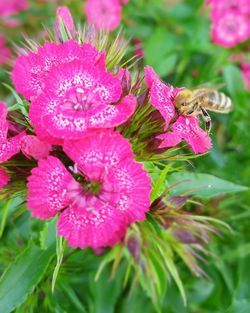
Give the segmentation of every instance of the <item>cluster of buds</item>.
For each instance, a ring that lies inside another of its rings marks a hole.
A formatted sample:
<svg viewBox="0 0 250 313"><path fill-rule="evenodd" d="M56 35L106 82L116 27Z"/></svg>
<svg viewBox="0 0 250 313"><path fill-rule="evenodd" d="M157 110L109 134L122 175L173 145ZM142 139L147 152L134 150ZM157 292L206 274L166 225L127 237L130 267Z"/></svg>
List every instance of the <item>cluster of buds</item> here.
<svg viewBox="0 0 250 313"><path fill-rule="evenodd" d="M121 67L126 45L119 37L113 44L93 28L83 31L75 28L73 19L67 7L60 7L58 10L54 36L40 46L28 40L31 49L21 49L13 67L11 78L15 88L25 99L8 112L5 104L1 102L0 109L1 120L0 131L1 193L8 196L21 186L27 195L27 206L33 217L46 220L58 216L57 230L59 235L64 237L72 248L90 247L97 249L108 246L113 246L124 238L129 225L146 219L146 214L150 209L151 178L143 166L143 162L163 156L170 150L184 140L192 149L194 153L204 153L211 148L211 141L206 132L200 128L198 117L180 115L174 105L175 99L181 89L164 84L150 66L145 68L145 83L140 74L132 75L127 68ZM148 142L154 142L154 149L148 150Z"/></svg>
<svg viewBox="0 0 250 313"><path fill-rule="evenodd" d="M236 46L236 45L249 39L250 37L250 2L247 0L206 0L206 4L209 4L211 7L211 17L212 23L211 30L211 34L213 42L221 46L229 48Z"/></svg>

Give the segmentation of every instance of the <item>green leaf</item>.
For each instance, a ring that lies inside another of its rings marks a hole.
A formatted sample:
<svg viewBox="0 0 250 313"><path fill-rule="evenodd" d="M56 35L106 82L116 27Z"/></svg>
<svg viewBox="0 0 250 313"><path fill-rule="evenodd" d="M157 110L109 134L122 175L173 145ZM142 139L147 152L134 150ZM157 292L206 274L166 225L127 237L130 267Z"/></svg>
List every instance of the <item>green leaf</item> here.
<svg viewBox="0 0 250 313"><path fill-rule="evenodd" d="M56 248L57 260L55 268L53 273L52 280L52 284L51 289L52 287L52 293L54 293L55 286L57 277L63 260L64 252L66 244L66 241L64 241L63 237L56 236Z"/></svg>
<svg viewBox="0 0 250 313"><path fill-rule="evenodd" d="M216 177L212 175L200 173L195 173L183 172L181 173L175 173L170 175L168 182L170 186L174 184L180 183L174 187L170 192L174 195L182 195L180 194L190 195L191 194L201 198L208 199L220 195L227 193L231 193L245 191L250 189L245 186L239 185Z"/></svg>
<svg viewBox="0 0 250 313"><path fill-rule="evenodd" d="M16 259L6 270L2 276L0 280L0 304L1 312L8 313L12 311L25 301L28 295L33 292L34 289L40 281L45 273L52 258L55 254L55 240L51 241L49 247L45 250L37 246L32 242L22 253L18 255Z"/></svg>
<svg viewBox="0 0 250 313"><path fill-rule="evenodd" d="M14 108L19 108L23 115L28 116L28 112L25 106L25 102L27 105L27 101L23 101L22 99L12 87L5 83L2 84L6 87L6 88L10 90L17 102L17 104L15 104ZM13 110L13 107L10 109Z"/></svg>

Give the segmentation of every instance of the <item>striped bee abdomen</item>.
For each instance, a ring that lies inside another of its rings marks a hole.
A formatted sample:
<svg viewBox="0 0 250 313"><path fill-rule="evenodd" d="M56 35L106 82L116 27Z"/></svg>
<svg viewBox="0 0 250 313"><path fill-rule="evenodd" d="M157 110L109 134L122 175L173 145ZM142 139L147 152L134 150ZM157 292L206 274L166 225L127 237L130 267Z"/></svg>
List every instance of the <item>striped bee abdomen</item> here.
<svg viewBox="0 0 250 313"><path fill-rule="evenodd" d="M223 93L215 90L211 90L207 95L207 100L204 104L203 107L211 111L213 111L223 113L227 113L231 111L233 107L232 100Z"/></svg>

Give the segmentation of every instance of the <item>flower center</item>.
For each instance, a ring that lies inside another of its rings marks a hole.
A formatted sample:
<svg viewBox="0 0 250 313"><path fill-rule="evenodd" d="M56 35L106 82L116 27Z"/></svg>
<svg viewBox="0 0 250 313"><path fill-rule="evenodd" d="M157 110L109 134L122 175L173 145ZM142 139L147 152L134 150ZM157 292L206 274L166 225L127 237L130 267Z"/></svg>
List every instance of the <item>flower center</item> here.
<svg viewBox="0 0 250 313"><path fill-rule="evenodd" d="M83 111L85 112L89 110L95 103L94 95L88 90L87 91L82 88L79 87L69 93L64 101L64 108L67 109L72 109L75 111Z"/></svg>

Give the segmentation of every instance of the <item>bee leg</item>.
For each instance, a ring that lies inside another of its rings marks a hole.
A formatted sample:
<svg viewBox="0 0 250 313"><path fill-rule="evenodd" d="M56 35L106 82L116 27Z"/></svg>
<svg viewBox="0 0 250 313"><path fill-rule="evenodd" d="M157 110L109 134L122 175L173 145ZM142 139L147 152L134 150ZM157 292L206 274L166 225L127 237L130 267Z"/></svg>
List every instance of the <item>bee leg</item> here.
<svg viewBox="0 0 250 313"><path fill-rule="evenodd" d="M203 119L205 123L205 127L207 132L210 133L211 129L211 118L208 113L205 109L201 107L201 114Z"/></svg>

